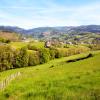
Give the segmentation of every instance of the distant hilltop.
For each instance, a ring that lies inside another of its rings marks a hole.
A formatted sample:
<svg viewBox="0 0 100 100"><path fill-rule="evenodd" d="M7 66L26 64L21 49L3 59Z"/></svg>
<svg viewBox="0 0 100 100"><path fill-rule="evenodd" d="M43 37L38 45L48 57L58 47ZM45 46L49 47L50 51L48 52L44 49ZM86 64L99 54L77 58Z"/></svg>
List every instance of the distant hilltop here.
<svg viewBox="0 0 100 100"><path fill-rule="evenodd" d="M66 34L75 33L73 34L80 33L84 33L88 32L93 33L100 33L100 25L84 25L80 26L63 26L59 27L61 26L57 27L40 27L31 29L27 29L27 30L22 28L9 26L0 26L0 31L7 31L19 33L24 34L32 35L36 37L40 37L48 35L53 35Z"/></svg>

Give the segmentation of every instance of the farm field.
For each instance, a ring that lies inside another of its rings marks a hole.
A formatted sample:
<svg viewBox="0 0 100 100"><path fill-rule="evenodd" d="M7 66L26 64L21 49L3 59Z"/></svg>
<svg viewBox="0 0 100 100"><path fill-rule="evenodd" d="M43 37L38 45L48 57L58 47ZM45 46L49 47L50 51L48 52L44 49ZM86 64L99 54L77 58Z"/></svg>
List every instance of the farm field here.
<svg viewBox="0 0 100 100"><path fill-rule="evenodd" d="M29 43L30 42L11 42L9 45L14 48L19 49L26 46L27 47ZM44 47L44 42L33 42L29 44L35 45L33 46L36 47L40 48Z"/></svg>
<svg viewBox="0 0 100 100"><path fill-rule="evenodd" d="M0 100L99 100L100 98L100 51L94 51L96 52L92 52L93 55L94 56L83 60L68 63L67 61L71 59L75 59L83 57L84 57L89 53L86 53L75 55L69 57L65 57L58 59L52 60L47 63L44 64L31 67L27 67L10 70L1 72L0 75L0 81L4 80L6 77L14 73L19 72L22 74L10 82L10 83L4 90L0 92Z"/></svg>
<svg viewBox="0 0 100 100"><path fill-rule="evenodd" d="M28 43L22 42L10 42L12 43L8 44L14 48L18 48L17 49L24 47L28 45Z"/></svg>

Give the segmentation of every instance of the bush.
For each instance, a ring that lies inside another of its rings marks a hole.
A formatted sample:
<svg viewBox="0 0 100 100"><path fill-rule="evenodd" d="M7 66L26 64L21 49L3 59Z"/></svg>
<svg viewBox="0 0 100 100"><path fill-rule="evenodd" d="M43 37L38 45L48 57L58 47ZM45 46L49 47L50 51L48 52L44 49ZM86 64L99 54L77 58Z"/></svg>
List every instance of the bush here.
<svg viewBox="0 0 100 100"><path fill-rule="evenodd" d="M40 50L39 49L40 61L41 64L48 62L49 61L51 57L50 54L49 49L45 48Z"/></svg>
<svg viewBox="0 0 100 100"><path fill-rule="evenodd" d="M38 52L33 51L29 52L29 60L28 65L31 66L37 65L40 64L39 52Z"/></svg>
<svg viewBox="0 0 100 100"><path fill-rule="evenodd" d="M11 41L12 40L1 38L0 36L0 42L5 43L10 43Z"/></svg>
<svg viewBox="0 0 100 100"><path fill-rule="evenodd" d="M61 51L62 50L58 50L58 48L56 51L55 58L59 58L64 56L63 55Z"/></svg>
<svg viewBox="0 0 100 100"><path fill-rule="evenodd" d="M38 64L42 64L47 62L52 59L64 57L72 55L81 53L86 52L90 50L88 47L82 46L75 47L65 48L53 48L55 47L47 48L37 48L39 49L33 48L34 49L38 51L29 50L28 51L26 47L25 47L16 50L11 48L10 46L2 44L1 46L0 44L0 71L9 69L13 68L17 68L29 66L33 66ZM91 56L90 54L89 56Z"/></svg>
<svg viewBox="0 0 100 100"><path fill-rule="evenodd" d="M100 50L100 44L92 44L88 46L91 50Z"/></svg>
<svg viewBox="0 0 100 100"><path fill-rule="evenodd" d="M56 51L56 56L54 57L59 58L68 56L68 49L64 48L57 48Z"/></svg>
<svg viewBox="0 0 100 100"><path fill-rule="evenodd" d="M12 65L13 59L13 51L10 46L6 45L0 45L0 71L9 69L13 68L13 63Z"/></svg>
<svg viewBox="0 0 100 100"><path fill-rule="evenodd" d="M50 59L55 59L56 53L56 49L55 48L51 48L49 49L50 55Z"/></svg>
<svg viewBox="0 0 100 100"><path fill-rule="evenodd" d="M26 48L24 47L19 50L15 52L14 60L13 64L15 68L19 67L17 68L21 67L25 67L29 65L28 64L29 56Z"/></svg>
<svg viewBox="0 0 100 100"><path fill-rule="evenodd" d="M28 46L28 50L34 50L38 51L40 49L35 46L36 45L29 44Z"/></svg>

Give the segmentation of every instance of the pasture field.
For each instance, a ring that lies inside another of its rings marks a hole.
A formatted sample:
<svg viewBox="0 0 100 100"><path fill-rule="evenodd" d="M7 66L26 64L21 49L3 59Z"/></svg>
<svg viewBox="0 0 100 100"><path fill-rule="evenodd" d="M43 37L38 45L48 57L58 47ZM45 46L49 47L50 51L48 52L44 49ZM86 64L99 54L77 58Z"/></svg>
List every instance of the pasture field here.
<svg viewBox="0 0 100 100"><path fill-rule="evenodd" d="M28 45L28 43L22 42L11 42L9 45L14 48L18 49L24 47Z"/></svg>
<svg viewBox="0 0 100 100"><path fill-rule="evenodd" d="M12 43L8 44L14 48L18 49L26 46L27 48L28 44L32 44L30 45L40 48L44 47L44 42L31 42L33 43L27 42L10 42Z"/></svg>
<svg viewBox="0 0 100 100"><path fill-rule="evenodd" d="M86 53L75 55L69 57L65 57L58 59L52 60L49 62L44 64L31 67L28 67L10 70L4 71L5 72L0 72L0 81L4 80L6 77L13 73L19 72L22 74L18 77L17 77L13 80L11 82L4 90L0 92L0 100L100 100L100 51L96 52L92 52L93 56L94 57L92 57L82 60L74 62L67 63L67 60L81 58L81 57L85 57L88 53Z"/></svg>

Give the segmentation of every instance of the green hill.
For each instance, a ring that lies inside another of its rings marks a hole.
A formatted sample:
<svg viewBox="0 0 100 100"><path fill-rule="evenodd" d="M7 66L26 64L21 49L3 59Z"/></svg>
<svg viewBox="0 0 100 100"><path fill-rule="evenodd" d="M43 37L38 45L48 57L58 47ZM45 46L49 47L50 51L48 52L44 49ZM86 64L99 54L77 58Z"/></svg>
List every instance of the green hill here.
<svg viewBox="0 0 100 100"><path fill-rule="evenodd" d="M21 75L17 77L12 81L10 83L4 90L0 92L0 100L100 100L100 58L100 52L92 52L94 56L83 60L81 60L74 62L68 63L67 61L71 59L75 59L83 57L87 56L86 55L85 53L83 54L76 55L53 60L47 63L33 67L22 68L11 70L5 71L0 73L0 81L4 80L6 77L17 72L20 72L21 74Z"/></svg>

